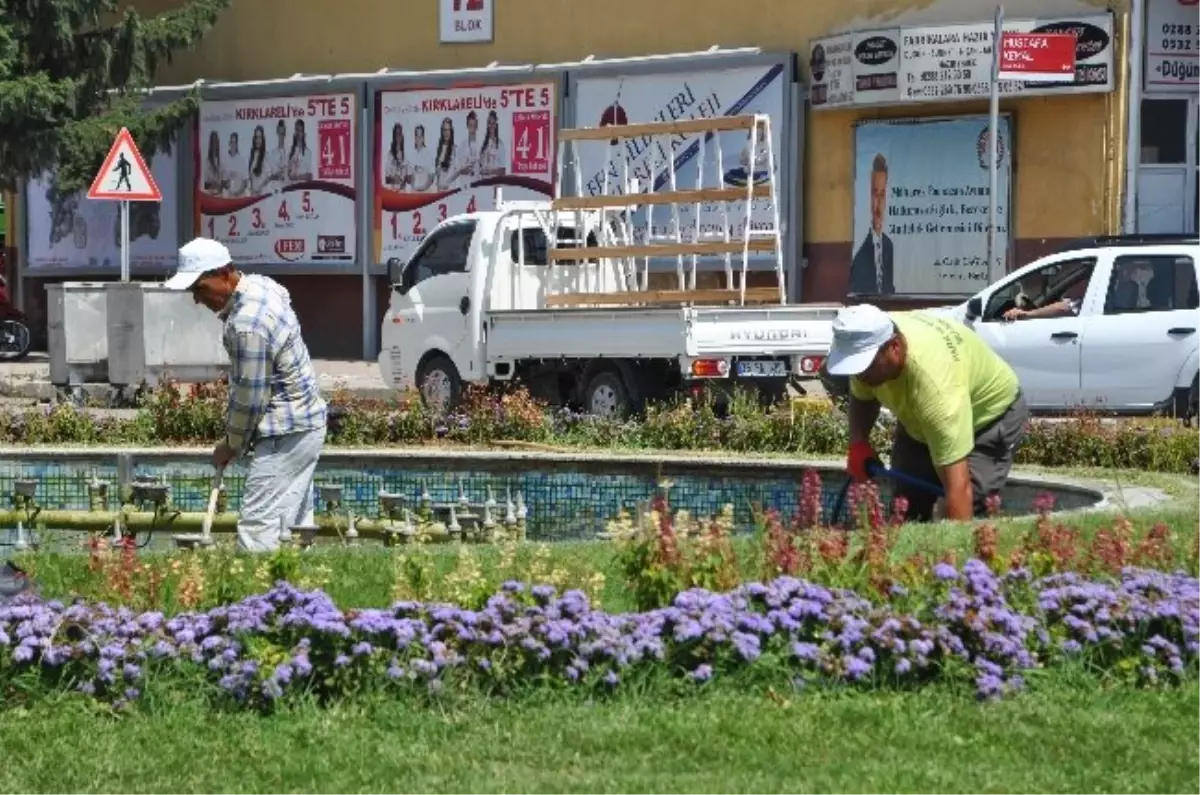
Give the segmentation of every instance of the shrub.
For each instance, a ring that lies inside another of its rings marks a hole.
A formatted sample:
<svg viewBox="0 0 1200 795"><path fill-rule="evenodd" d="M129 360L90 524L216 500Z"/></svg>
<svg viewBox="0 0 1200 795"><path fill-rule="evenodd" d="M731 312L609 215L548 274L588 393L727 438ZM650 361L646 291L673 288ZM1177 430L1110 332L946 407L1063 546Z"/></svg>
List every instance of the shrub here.
<svg viewBox="0 0 1200 795"><path fill-rule="evenodd" d="M375 446L429 444L485 445L506 442L611 448L786 453L796 455L841 455L847 447L846 419L828 402L796 401L766 409L739 393L727 411L719 414L707 400L694 403L688 399L651 405L640 419L611 420L592 417L567 409L551 409L520 388L497 390L469 388L460 407L449 416L437 417L426 410L417 395L399 393L390 400L355 399L339 392L331 397L328 443L335 446ZM227 395L224 384L181 386L171 383L142 395L136 417L129 419L102 418L67 405L0 415L0 442L17 445L58 444L213 444L222 434ZM1200 433L1173 421L1151 419L1115 422L1081 414L1055 423L1032 422L1017 456L1017 463L1048 466L1094 466L1188 473L1200 451ZM892 427L886 419L878 425L872 439L878 451L889 450Z"/></svg>

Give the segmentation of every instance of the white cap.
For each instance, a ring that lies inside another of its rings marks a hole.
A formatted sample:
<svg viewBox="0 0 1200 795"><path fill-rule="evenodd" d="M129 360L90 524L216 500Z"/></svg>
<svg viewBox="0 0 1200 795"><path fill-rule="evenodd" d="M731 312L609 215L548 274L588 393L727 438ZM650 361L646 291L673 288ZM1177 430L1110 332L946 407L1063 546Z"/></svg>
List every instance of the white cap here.
<svg viewBox="0 0 1200 795"><path fill-rule="evenodd" d="M165 282L166 288L176 290L188 290L202 274L229 265L232 259L226 246L212 239L197 237L178 250L178 267L175 274Z"/></svg>
<svg viewBox="0 0 1200 795"><path fill-rule="evenodd" d="M847 376L860 374L870 367L878 350L894 336L894 323L886 313L873 305L861 304L841 309L832 324L833 340L826 364L826 371L832 375Z"/></svg>

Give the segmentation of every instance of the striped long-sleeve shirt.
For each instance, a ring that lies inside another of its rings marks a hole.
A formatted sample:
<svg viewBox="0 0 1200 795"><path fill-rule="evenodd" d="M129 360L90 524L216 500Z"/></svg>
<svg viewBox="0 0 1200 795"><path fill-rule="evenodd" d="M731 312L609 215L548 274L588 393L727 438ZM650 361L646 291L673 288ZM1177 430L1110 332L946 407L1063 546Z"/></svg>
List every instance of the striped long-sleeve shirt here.
<svg viewBox="0 0 1200 795"><path fill-rule="evenodd" d="M222 314L224 325L223 341L231 363L229 397L226 423L228 445L239 455L245 453L255 440L324 427L326 420L326 404L319 392L319 383L286 289L270 278L259 275L243 275L226 310Z"/></svg>

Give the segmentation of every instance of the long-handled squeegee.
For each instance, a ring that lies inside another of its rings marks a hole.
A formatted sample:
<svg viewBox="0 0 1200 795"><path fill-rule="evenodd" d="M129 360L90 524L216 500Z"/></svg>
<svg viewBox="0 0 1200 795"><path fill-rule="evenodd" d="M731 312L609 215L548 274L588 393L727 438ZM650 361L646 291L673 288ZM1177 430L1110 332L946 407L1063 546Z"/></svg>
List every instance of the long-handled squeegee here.
<svg viewBox="0 0 1200 795"><path fill-rule="evenodd" d="M944 497L944 490L940 484L935 484L907 474L901 471L884 467L882 463L874 460L868 462L866 466L868 477L873 479L883 477L935 495L939 497ZM836 524L843 510L848 493L853 481L848 479L846 483L841 489L834 504L830 519L831 523Z"/></svg>

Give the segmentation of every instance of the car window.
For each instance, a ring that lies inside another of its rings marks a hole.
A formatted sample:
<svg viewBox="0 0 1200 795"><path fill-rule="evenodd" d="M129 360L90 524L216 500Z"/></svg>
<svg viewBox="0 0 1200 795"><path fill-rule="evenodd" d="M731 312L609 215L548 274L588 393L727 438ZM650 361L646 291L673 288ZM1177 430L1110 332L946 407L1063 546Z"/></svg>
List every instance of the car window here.
<svg viewBox="0 0 1200 795"><path fill-rule="evenodd" d="M1126 255L1116 258L1107 292L1104 311L1106 315L1195 309L1199 307L1194 259L1185 255L1160 255Z"/></svg>
<svg viewBox="0 0 1200 795"><path fill-rule="evenodd" d="M982 318L986 321L999 321L1005 312L1012 308L1035 309L1055 303L1065 298L1081 301L1085 295L1096 264L1096 258L1089 257L1069 260L1059 260L1029 272L998 289L990 297Z"/></svg>
<svg viewBox="0 0 1200 795"><path fill-rule="evenodd" d="M468 221L442 228L429 237L410 263L408 267L406 280L410 288L433 277L452 273L463 273L467 271L469 250L476 225L474 221Z"/></svg>
<svg viewBox="0 0 1200 795"><path fill-rule="evenodd" d="M547 266L549 262L547 238L543 229L539 227L529 227L510 233L510 255L514 263L523 258L524 266ZM556 231L559 247L579 247L575 228L565 227L558 227ZM589 231L585 245L592 248L598 244L594 231ZM576 265L578 260L557 260L559 265Z"/></svg>

